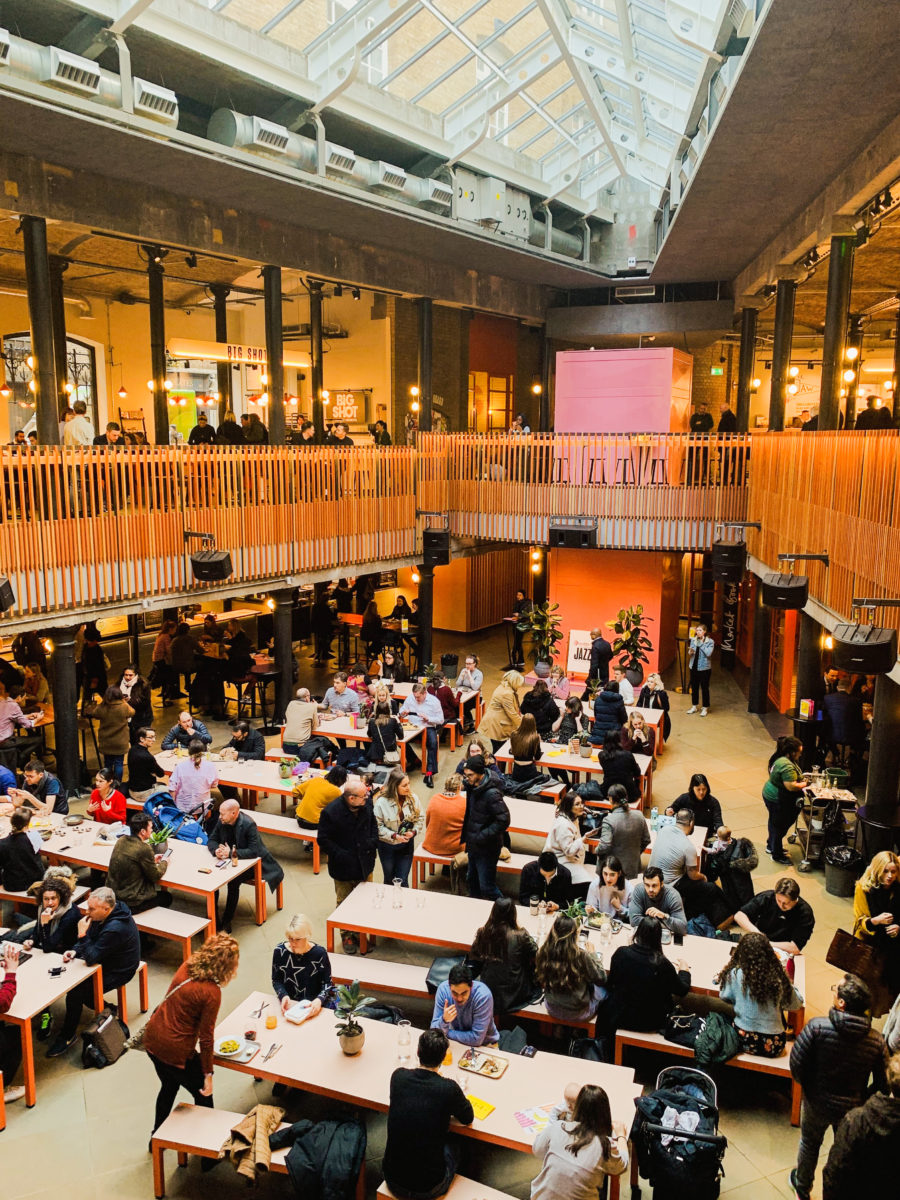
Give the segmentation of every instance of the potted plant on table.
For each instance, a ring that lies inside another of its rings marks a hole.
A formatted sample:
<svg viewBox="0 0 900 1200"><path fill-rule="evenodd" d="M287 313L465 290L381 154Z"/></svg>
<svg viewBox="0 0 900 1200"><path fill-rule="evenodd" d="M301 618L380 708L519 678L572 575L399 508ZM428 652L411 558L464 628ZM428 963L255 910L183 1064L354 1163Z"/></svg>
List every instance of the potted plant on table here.
<svg viewBox="0 0 900 1200"><path fill-rule="evenodd" d="M168 839L173 833L176 827L171 823L167 823L161 829L151 832L148 841L151 848L154 854L161 854L166 852Z"/></svg>
<svg viewBox="0 0 900 1200"><path fill-rule="evenodd" d="M341 985L337 986L338 1003L335 1011L338 1020L335 1026L342 1052L349 1057L361 1053L365 1039L365 1033L357 1018L365 1007L373 1003L373 998L360 995L360 982L355 980L349 985Z"/></svg>
<svg viewBox="0 0 900 1200"><path fill-rule="evenodd" d="M590 739L590 735L586 730L582 730L578 736L579 746L579 753L582 758L590 758L593 750L593 745Z"/></svg>
<svg viewBox="0 0 900 1200"><path fill-rule="evenodd" d="M649 654L654 649L653 644L647 635L646 626L654 618L644 617L643 605L636 605L619 611L615 619L606 623L607 627L615 634L612 644L613 653L620 656L619 665L624 666L626 678L635 686L641 683L644 677L644 665L649 663Z"/></svg>
<svg viewBox="0 0 900 1200"><path fill-rule="evenodd" d="M532 649L534 656L534 671L538 678L545 679L549 676L550 670L556 655L557 643L562 640L561 619L557 614L559 605L554 603L546 602L532 607L529 615L532 638Z"/></svg>

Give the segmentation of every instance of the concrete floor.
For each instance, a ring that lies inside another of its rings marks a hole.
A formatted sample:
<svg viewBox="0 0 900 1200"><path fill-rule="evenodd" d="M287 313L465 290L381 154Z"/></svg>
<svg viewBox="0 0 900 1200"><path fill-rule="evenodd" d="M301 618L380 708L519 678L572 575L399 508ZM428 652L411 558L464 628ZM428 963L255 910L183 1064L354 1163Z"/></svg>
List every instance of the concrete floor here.
<svg viewBox="0 0 900 1200"><path fill-rule="evenodd" d="M38 1104L29 1112L22 1101L8 1107L8 1129L1 1135L0 1185L5 1200L38 1200L76 1192L80 1200L144 1200L153 1195L148 1143L157 1080L145 1055L130 1053L104 1072L82 1070L76 1049L62 1059L46 1061L38 1044ZM850 920L851 902L826 895L821 870L799 875L794 866L779 872L765 855L765 813L760 794L773 739L759 719L746 713L746 702L730 675L714 670L711 711L707 719L685 715L689 699L671 692L673 731L654 778L654 797L659 806L684 790L693 771L705 772L735 833L752 838L761 856L755 886L762 891L784 872L796 876L817 914L817 928L807 951L807 1017L827 1012L831 984L839 975L823 961L834 929ZM729 1140L722 1191L733 1200L768 1200L793 1196L786 1177L795 1160L798 1132L789 1125L789 1096L785 1084L749 1072L723 1071L719 1085L720 1127ZM251 990L268 987L271 951L283 936L284 919L301 910L310 916L321 937L335 898L326 869L316 878L298 842L270 841L286 870L284 914L277 914L272 903L266 926L254 926L249 889L239 908L234 930L241 943L241 971L223 996L223 1012L229 1011ZM522 1155L465 1141L463 1172L524 1200L538 1163ZM168 1195L197 1198L215 1189L222 1200L245 1193L245 1187L227 1164L202 1177L195 1161L185 1170L174 1169L169 1170ZM475 649L481 656L489 695L507 658L502 634L495 631L463 639L437 634L434 651ZM225 1069L216 1072L215 1099L218 1106L240 1112L270 1098L269 1087ZM162 942L150 962L151 1002L159 1000L180 959L172 943ZM375 1196L385 1133L385 1118L368 1112L368 1196ZM288 1108L289 1120L304 1115L322 1116L338 1106L295 1094ZM300 649L301 680L320 693L327 685L330 673L313 670L309 648ZM379 939L376 955L430 961L429 953ZM641 1080L651 1086L664 1061L657 1055L633 1060ZM286 1195L289 1184L282 1176L261 1179L259 1195ZM429 1007L414 1001L404 1005L416 1026L426 1026ZM155 725L161 733L175 721L176 709L157 710ZM451 771L459 756L441 751L439 782ZM210 722L216 748L231 735L224 724ZM536 839L516 838L516 849L539 851ZM431 795L415 775L412 783L421 803ZM179 894L176 906L193 909L190 898ZM429 888L447 888L439 875L428 881ZM511 876L500 876L501 888L512 889ZM137 988L131 988L130 1004L137 1009ZM822 1196L819 1180L813 1196Z"/></svg>

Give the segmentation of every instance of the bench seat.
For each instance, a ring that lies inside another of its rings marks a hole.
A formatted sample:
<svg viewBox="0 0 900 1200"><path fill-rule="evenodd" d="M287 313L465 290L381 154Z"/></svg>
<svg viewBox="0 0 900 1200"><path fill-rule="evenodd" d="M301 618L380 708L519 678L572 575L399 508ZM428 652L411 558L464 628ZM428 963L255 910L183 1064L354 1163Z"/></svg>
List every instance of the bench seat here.
<svg viewBox="0 0 900 1200"><path fill-rule="evenodd" d="M454 1178L449 1189L444 1195L442 1200L510 1200L510 1194L488 1187L477 1181L457 1174ZM376 1194L377 1200L396 1200L395 1196L384 1180L378 1187Z"/></svg>
<svg viewBox="0 0 900 1200"><path fill-rule="evenodd" d="M317 838L317 830L308 830L299 826L295 817L269 813L255 810L244 810L256 823L261 833L302 841L310 844L312 850L313 874L320 874L320 849Z"/></svg>
<svg viewBox="0 0 900 1200"><path fill-rule="evenodd" d="M778 1058L770 1058L744 1053L738 1054L723 1065L777 1076L788 1080L791 1085L791 1125L798 1126L800 1121L801 1087L792 1077L790 1069L790 1049ZM693 1049L669 1041L659 1033L630 1031L618 1029L615 1038L615 1064L623 1065L623 1051L625 1046L635 1046L645 1049L654 1050L680 1057L694 1058Z"/></svg>
<svg viewBox="0 0 900 1200"><path fill-rule="evenodd" d="M424 883L426 876L426 866L430 865L430 874L435 875L435 866L449 866L453 861L451 857L428 851L419 845L414 852L413 858L412 887L417 888L420 883ZM501 873L514 873L519 874L527 863L534 861L535 856L521 853L511 853L508 860L498 860L497 871Z"/></svg>
<svg viewBox="0 0 900 1200"><path fill-rule="evenodd" d="M134 914L135 923L141 932L181 943L183 961L192 954L192 938L199 933L205 938L211 936L211 924L207 916L201 917L171 908L156 907Z"/></svg>

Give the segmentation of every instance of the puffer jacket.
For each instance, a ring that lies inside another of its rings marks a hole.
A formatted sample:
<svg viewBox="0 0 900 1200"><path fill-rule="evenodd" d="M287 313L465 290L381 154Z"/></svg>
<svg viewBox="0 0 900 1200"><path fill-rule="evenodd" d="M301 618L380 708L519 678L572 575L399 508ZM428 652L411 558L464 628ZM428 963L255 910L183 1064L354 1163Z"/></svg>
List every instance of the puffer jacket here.
<svg viewBox="0 0 900 1200"><path fill-rule="evenodd" d="M328 1120L317 1122L302 1119L270 1136L270 1149L275 1150L291 1146L286 1158L288 1173L296 1195L303 1200L351 1200L355 1193L357 1181L365 1155L367 1140L365 1126L357 1120Z"/></svg>
<svg viewBox="0 0 900 1200"><path fill-rule="evenodd" d="M499 789L490 774L486 772L480 784L473 787L466 785L467 802L461 840L468 850L484 855L498 856L503 844L503 835L511 822L508 808Z"/></svg>
<svg viewBox="0 0 900 1200"><path fill-rule="evenodd" d="M806 1024L794 1044L790 1058L791 1073L812 1103L833 1113L844 1113L864 1102L871 1075L878 1087L884 1080L883 1054L884 1044L881 1034L872 1029L870 1016L856 1015L832 1007L827 1017L814 1018Z"/></svg>
<svg viewBox="0 0 900 1200"><path fill-rule="evenodd" d="M126 983L134 976L140 962L140 943L139 934L130 910L124 903L117 902L107 918L100 924L91 923L84 938L80 938L74 948L76 957L81 958L89 965L100 963L103 969L104 990L110 991Z"/></svg>
<svg viewBox="0 0 900 1200"><path fill-rule="evenodd" d="M862 1106L851 1110L840 1124L824 1171L823 1186L823 1200L853 1200L857 1197L877 1195L885 1182L896 1175L896 1168L900 1152L900 1098L879 1093L874 1095Z"/></svg>
<svg viewBox="0 0 900 1200"><path fill-rule="evenodd" d="M627 723L627 716L624 703L619 694L603 690L598 693L594 702L594 722L591 733L591 741L595 744L603 744L606 733L610 730L618 730Z"/></svg>

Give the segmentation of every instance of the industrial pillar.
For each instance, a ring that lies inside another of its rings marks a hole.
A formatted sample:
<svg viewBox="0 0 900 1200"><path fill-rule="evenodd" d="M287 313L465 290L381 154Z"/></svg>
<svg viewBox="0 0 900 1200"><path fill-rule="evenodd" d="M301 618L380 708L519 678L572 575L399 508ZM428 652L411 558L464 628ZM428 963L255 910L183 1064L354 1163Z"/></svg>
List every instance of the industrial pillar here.
<svg viewBox="0 0 900 1200"><path fill-rule="evenodd" d="M282 312L282 284L281 267L266 265L263 269L264 293L264 307L269 405L268 410L269 443L273 445L284 445L286 440L285 395L284 382Z"/></svg>
<svg viewBox="0 0 900 1200"><path fill-rule="evenodd" d="M777 286L772 353L772 368L768 431L782 431L784 426L786 391L790 378L789 374L793 332L794 310L797 286L797 279L790 274L782 275L780 271Z"/></svg>
<svg viewBox="0 0 900 1200"><path fill-rule="evenodd" d="M78 692L76 678L75 645L76 626L50 629L47 633L52 640L54 649L53 660L52 690L54 721L56 772L64 787L71 792L77 791L79 786L78 711Z"/></svg>
<svg viewBox="0 0 900 1200"><path fill-rule="evenodd" d="M40 445L59 445L59 382L57 378L53 332L51 282L47 244L46 221L40 217L22 216L21 227L23 233L26 279L35 385L37 435Z"/></svg>
<svg viewBox="0 0 900 1200"><path fill-rule="evenodd" d="M795 721L795 732L803 744L801 763L804 770L810 769L816 757L818 734L825 726L817 721L825 689L822 655L822 627L811 617L801 611L796 681L797 717ZM812 722L800 722L799 717L800 700L811 699L816 704Z"/></svg>
<svg viewBox="0 0 900 1200"><path fill-rule="evenodd" d="M748 712L763 715L768 711L768 698L767 691L770 648L770 611L763 603L762 582L758 580L755 591L753 640L748 702Z"/></svg>
<svg viewBox="0 0 900 1200"><path fill-rule="evenodd" d="M427 297L421 297L416 301L418 320L418 364L419 410L417 426L420 432L432 432L433 371L433 301Z"/></svg>
<svg viewBox="0 0 900 1200"><path fill-rule="evenodd" d="M749 428L752 382L754 376L756 339L758 319L758 307L745 305L741 311L741 326L736 413L737 431L741 433L747 433Z"/></svg>
<svg viewBox="0 0 900 1200"><path fill-rule="evenodd" d="M310 370L312 409L311 418L315 427L315 439L318 444L324 443L325 429L324 408L322 395L323 385L322 303L322 282L317 280L310 280L308 285L309 291L310 321L310 353L311 365Z"/></svg>
<svg viewBox="0 0 900 1200"><path fill-rule="evenodd" d="M859 389L863 339L862 316L855 314L850 317L847 341L847 349L854 346L858 352L854 360L845 359L845 368L852 368L854 372L854 378L846 384L846 405L845 428L849 430L855 427L857 404Z"/></svg>
<svg viewBox="0 0 900 1200"><path fill-rule="evenodd" d="M138 673L141 674L140 655L140 644L139 619L138 614L129 614L127 618L127 637L128 641L130 662L134 665Z"/></svg>
<svg viewBox="0 0 900 1200"><path fill-rule="evenodd" d="M897 320L895 330L892 383L893 387L892 395L893 399L892 414L895 427L900 426L900 307L898 307ZM898 300L900 300L900 293L898 293Z"/></svg>
<svg viewBox="0 0 900 1200"><path fill-rule="evenodd" d="M541 392L539 406L539 415L538 428L540 432L552 432L552 425L550 395L551 359L552 350L550 340L545 337L543 342L541 366Z"/></svg>
<svg viewBox="0 0 900 1200"><path fill-rule="evenodd" d="M856 240L855 233L841 233L831 237L826 305L818 430L838 430L840 421L840 391L843 366Z"/></svg>
<svg viewBox="0 0 900 1200"><path fill-rule="evenodd" d="M865 815L863 819L866 852L869 858L879 851L895 848L900 831L900 799L897 794L900 781L900 687L885 674L876 677L865 804Z"/></svg>
<svg viewBox="0 0 900 1200"><path fill-rule="evenodd" d="M419 611L419 637L418 674L422 674L425 665L432 661L433 647L433 596L434 568L429 566L422 566L417 569L420 576L418 587Z"/></svg>
<svg viewBox="0 0 900 1200"><path fill-rule="evenodd" d="M276 681L276 693L274 719L274 726L284 721L286 708L293 696L293 588L283 588L271 593L275 603L273 615L274 643L274 654L276 669L281 672Z"/></svg>
<svg viewBox="0 0 900 1200"><path fill-rule="evenodd" d="M209 286L214 300L215 339L218 344L228 344L227 319L227 299L231 289L225 284L214 284ZM226 411L233 409L232 388L232 367L229 361L217 361L217 389L219 393L218 418L219 423L223 422Z"/></svg>
<svg viewBox="0 0 900 1200"><path fill-rule="evenodd" d="M68 368L66 348L66 327L63 284L63 276L70 265L68 259L52 254L49 259L51 307L51 317L53 333L55 366L58 391L57 401L61 419L62 411L69 405L69 394L66 387L68 380Z"/></svg>
<svg viewBox="0 0 900 1200"><path fill-rule="evenodd" d="M164 273L163 261L165 253L159 246L145 245L144 250L147 256L150 333L151 373L154 421L154 434L156 445L167 445L169 441L168 395L165 387L166 375L166 351L164 289L163 281Z"/></svg>

